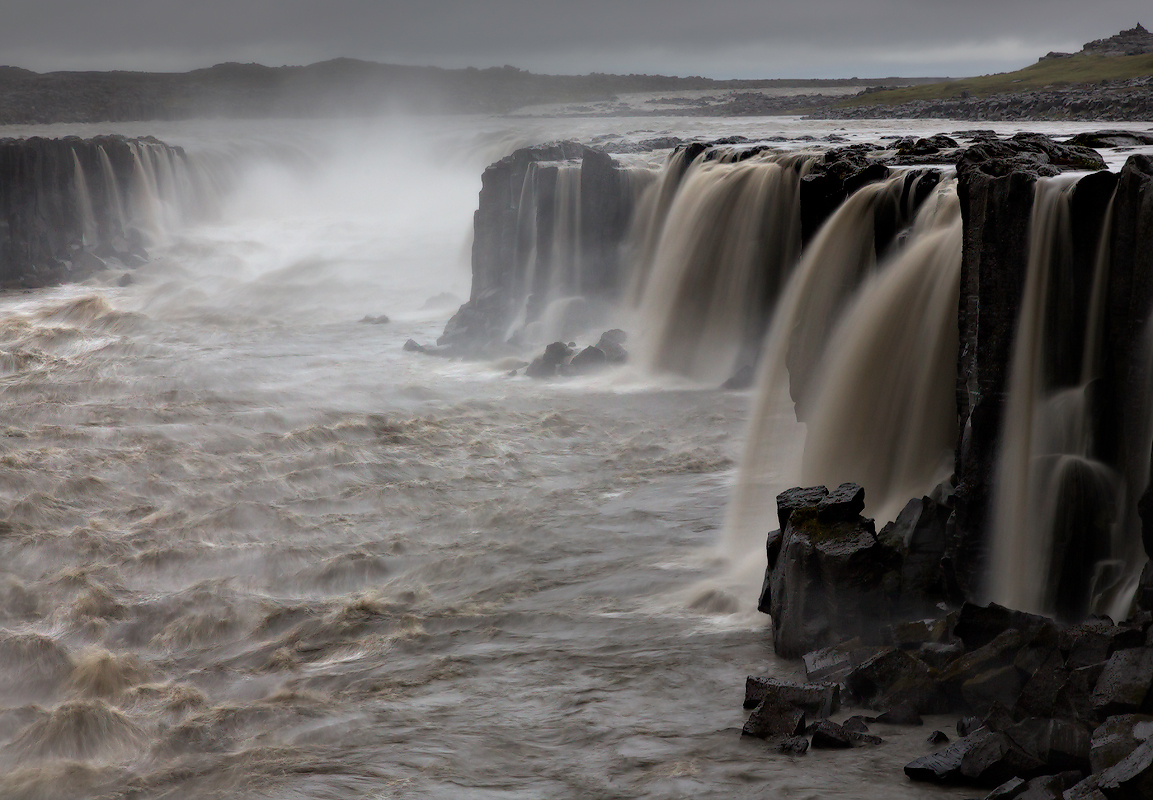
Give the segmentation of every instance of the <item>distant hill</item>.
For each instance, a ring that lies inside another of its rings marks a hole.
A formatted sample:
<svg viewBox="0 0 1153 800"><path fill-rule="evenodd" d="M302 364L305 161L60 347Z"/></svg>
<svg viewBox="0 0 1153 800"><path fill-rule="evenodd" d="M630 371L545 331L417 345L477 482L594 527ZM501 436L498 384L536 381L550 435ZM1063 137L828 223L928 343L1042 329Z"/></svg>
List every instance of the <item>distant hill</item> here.
<svg viewBox="0 0 1153 800"><path fill-rule="evenodd" d="M818 92L821 87L887 84L899 79L781 80L716 80L700 77L592 74L579 76L539 75L508 66L484 69L449 69L382 64L351 59L337 59L306 66L269 67L256 64L228 63L184 73L102 72L58 72L41 74L14 67L0 67L0 124L19 124L186 119L196 117L227 117L231 118L361 116L396 110L424 113L504 113L529 105L611 100L622 93L703 90L741 90L799 88ZM900 79L904 85L933 79Z"/></svg>
<svg viewBox="0 0 1153 800"><path fill-rule="evenodd" d="M1034 64L1018 71L937 83L889 89L872 89L837 103L835 107L848 108L859 106L892 106L917 101L980 98L1044 89L1065 90L1115 84L1153 76L1153 36L1139 24L1134 28L1109 38L1088 43L1076 54L1050 53Z"/></svg>

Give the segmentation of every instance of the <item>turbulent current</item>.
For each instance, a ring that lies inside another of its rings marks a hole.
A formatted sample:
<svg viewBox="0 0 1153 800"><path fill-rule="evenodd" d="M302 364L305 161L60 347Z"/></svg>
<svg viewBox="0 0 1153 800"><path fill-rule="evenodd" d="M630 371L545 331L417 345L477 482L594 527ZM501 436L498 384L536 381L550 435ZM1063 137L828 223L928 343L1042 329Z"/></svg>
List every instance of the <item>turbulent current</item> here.
<svg viewBox="0 0 1153 800"><path fill-rule="evenodd" d="M746 674L793 675L795 667L773 658L765 620L729 587L702 595L692 589L719 572L717 540L747 422L749 397L672 379L620 376L542 384L506 376L508 364L458 363L401 351L405 339L432 340L469 290L468 234L482 168L518 144L563 132L562 123L517 128L481 122L343 129L208 123L140 128L197 153L228 156L234 186L215 217L195 224L167 225L129 281L116 269L69 288L4 293L0 309L0 798L242 798L929 797L958 793L905 783L899 767L930 750L925 730L879 727L885 747L789 758L739 736ZM386 313L388 325L360 322Z"/></svg>

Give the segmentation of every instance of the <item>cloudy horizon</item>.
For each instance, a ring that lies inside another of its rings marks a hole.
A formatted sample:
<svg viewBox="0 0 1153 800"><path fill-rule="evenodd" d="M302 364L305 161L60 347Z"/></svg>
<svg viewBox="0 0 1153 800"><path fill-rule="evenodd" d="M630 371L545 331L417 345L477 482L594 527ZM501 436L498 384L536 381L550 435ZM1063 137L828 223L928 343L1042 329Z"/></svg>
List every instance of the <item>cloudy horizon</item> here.
<svg viewBox="0 0 1153 800"><path fill-rule="evenodd" d="M1086 42L1153 19L1148 3L1124 0L1092 6L1061 0L976 0L962 4L903 0L812 0L804 4L727 0L704 4L682 0L593 0L580 4L543 0L430 0L421 4L370 0L238 0L206 0L194 6L170 1L106 0L98 4L73 0L47 0L35 5L4 0L0 63L43 72L61 70L103 70L186 71L227 61L256 62L272 66L312 63L338 57L451 68L511 65L538 73L579 74L593 72L701 75L716 78L810 78L910 76L967 76L1022 68L1051 50L1076 51Z"/></svg>

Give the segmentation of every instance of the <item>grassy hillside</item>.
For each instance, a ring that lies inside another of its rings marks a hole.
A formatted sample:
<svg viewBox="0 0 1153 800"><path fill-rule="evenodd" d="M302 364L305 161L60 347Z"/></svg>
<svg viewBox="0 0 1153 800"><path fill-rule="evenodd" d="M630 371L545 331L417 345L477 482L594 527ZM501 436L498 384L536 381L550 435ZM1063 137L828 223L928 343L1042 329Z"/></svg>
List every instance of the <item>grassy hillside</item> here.
<svg viewBox="0 0 1153 800"><path fill-rule="evenodd" d="M1108 57L1078 54L1068 58L1048 59L1015 72L998 74L876 92L850 98L836 105L843 107L866 105L893 105L916 100L938 100L965 96L982 97L997 94L1047 88L1058 89L1076 85L1129 79L1153 74L1153 53L1134 56Z"/></svg>

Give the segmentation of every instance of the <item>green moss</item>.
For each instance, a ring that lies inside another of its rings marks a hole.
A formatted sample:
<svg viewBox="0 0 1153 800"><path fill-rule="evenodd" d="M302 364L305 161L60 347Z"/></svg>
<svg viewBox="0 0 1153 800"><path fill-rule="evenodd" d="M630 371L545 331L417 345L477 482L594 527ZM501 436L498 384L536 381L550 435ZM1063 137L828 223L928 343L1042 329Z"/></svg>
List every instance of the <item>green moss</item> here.
<svg viewBox="0 0 1153 800"><path fill-rule="evenodd" d="M876 92L850 98L838 103L839 108L867 105L894 105L917 100L945 100L964 96L985 97L997 94L1049 88L1057 89L1153 75L1153 53L1134 56L1108 57L1078 54L1068 58L1045 60L1015 72L998 74Z"/></svg>

